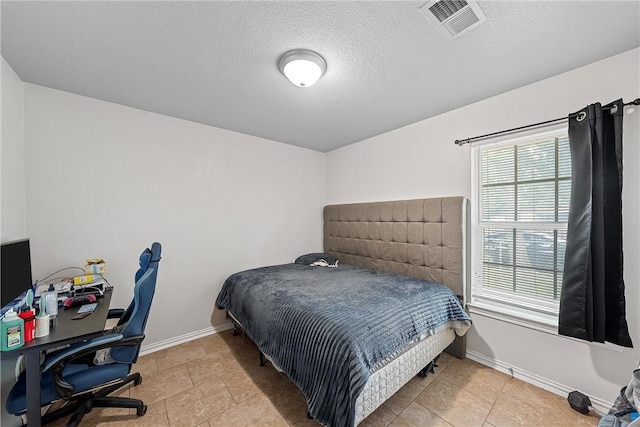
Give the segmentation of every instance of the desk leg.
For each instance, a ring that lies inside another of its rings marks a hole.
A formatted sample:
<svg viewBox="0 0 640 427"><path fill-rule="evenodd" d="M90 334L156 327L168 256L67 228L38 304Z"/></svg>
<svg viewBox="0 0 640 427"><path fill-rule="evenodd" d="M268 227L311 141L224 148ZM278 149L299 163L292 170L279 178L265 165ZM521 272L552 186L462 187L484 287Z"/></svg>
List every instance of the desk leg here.
<svg viewBox="0 0 640 427"><path fill-rule="evenodd" d="M40 383L41 378L40 355L39 351L26 352L26 366L27 418L28 427L41 427L41 409L40 400L41 396Z"/></svg>

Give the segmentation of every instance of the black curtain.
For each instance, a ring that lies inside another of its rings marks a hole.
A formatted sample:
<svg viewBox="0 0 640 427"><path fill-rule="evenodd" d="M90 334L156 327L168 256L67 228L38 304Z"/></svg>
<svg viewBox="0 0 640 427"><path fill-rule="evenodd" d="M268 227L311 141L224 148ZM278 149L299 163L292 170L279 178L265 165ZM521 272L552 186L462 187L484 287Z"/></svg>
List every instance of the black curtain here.
<svg viewBox="0 0 640 427"><path fill-rule="evenodd" d="M569 139L572 167L571 195L563 279L560 303L558 334L590 341L603 342L607 341L621 346L632 347L632 342L627 328L623 274L622 218L622 139L623 101L619 100L603 107L599 103L593 104L569 116Z"/></svg>

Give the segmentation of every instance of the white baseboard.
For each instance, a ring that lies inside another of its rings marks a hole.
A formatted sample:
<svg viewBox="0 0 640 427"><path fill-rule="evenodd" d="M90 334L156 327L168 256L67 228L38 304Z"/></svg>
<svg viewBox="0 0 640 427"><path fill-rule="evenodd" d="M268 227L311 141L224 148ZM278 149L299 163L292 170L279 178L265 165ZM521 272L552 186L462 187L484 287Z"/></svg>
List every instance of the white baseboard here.
<svg viewBox="0 0 640 427"><path fill-rule="evenodd" d="M225 323L189 333L179 336L147 345L142 345L140 352L141 356L181 344L190 341L210 335L225 331L233 328L233 323L229 321Z"/></svg>
<svg viewBox="0 0 640 427"><path fill-rule="evenodd" d="M488 357L480 353L467 349L466 356L470 359L504 373L518 379L560 396L566 398L570 392L575 390L575 389L538 375L500 361ZM608 402L598 398L589 396L593 407L598 411L604 414L607 414L613 402Z"/></svg>

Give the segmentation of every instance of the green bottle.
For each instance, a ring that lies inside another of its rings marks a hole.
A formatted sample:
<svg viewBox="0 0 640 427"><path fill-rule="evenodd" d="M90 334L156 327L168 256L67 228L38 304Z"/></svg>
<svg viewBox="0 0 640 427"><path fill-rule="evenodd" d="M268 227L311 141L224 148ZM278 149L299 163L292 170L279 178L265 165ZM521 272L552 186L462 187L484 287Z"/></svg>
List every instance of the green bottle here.
<svg viewBox="0 0 640 427"><path fill-rule="evenodd" d="M9 310L5 315L1 323L1 351L8 351L24 346L24 320L18 316L13 310Z"/></svg>

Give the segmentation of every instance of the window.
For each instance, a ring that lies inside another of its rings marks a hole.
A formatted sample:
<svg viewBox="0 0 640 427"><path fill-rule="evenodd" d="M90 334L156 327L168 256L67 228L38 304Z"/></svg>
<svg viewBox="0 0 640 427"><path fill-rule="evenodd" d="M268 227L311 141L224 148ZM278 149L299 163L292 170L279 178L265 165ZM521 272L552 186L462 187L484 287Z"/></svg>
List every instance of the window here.
<svg viewBox="0 0 640 427"><path fill-rule="evenodd" d="M556 324L562 280L571 184L571 163L566 126L550 132L540 133L506 141L474 147L472 165L472 236L474 248L472 272L472 305L530 320L536 320L546 324Z"/></svg>

